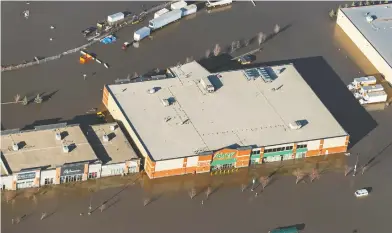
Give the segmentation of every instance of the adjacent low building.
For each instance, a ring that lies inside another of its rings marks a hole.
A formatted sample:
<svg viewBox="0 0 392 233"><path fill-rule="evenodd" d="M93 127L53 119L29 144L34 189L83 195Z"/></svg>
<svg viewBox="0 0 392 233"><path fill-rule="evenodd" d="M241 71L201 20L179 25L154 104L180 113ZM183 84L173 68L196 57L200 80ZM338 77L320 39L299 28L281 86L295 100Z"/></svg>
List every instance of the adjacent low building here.
<svg viewBox="0 0 392 233"><path fill-rule="evenodd" d="M318 98L292 64L233 71L211 74L195 61L184 65L173 67L167 70L167 78L158 80L109 85L104 87L103 102L113 117L125 127L144 159L144 169L150 178L156 178L176 175L202 173L217 170L244 167L254 164L346 152L349 140L349 136Z"/></svg>
<svg viewBox="0 0 392 233"><path fill-rule="evenodd" d="M139 160L136 156L134 151L129 145L119 127L116 123L102 125L92 126L92 132L86 132L86 135L90 135L88 140L79 125L72 125L60 124L41 126L37 126L34 130L22 131L18 129L2 131L1 138L1 188L12 190L35 187L46 185L59 184L82 181L93 178L99 178L104 172L106 177L110 175L125 174L132 172L138 172ZM110 173L105 174L105 168L110 169L111 161L120 165L123 169L116 174ZM90 138L101 136L101 130L105 130L112 137L110 141L93 140ZM102 160L105 154L107 160Z"/></svg>
<svg viewBox="0 0 392 233"><path fill-rule="evenodd" d="M337 23L353 42L374 66L385 78L390 83L392 83L392 48L391 44L392 38L392 4L382 4L378 5L365 6L346 8L341 8L338 12L337 19Z"/></svg>

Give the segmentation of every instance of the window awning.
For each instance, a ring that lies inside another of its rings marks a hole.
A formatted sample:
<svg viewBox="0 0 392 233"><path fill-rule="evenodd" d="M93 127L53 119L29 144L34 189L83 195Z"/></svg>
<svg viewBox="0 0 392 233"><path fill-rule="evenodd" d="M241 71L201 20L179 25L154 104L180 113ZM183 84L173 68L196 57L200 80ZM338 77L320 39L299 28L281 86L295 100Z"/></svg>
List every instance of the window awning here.
<svg viewBox="0 0 392 233"><path fill-rule="evenodd" d="M231 164L236 162L236 159L234 158L230 159L224 160L214 160L211 164L211 166L223 165L227 164Z"/></svg>

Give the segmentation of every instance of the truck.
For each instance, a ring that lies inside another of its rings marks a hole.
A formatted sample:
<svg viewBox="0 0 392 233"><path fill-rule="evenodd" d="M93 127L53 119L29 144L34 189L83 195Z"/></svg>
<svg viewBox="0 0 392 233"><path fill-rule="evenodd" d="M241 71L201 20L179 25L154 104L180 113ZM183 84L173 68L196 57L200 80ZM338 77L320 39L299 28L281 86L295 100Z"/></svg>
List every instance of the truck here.
<svg viewBox="0 0 392 233"><path fill-rule="evenodd" d="M233 1L231 0L219 0L221 1L217 1L211 2L212 1L207 1L206 6L207 8L218 7L224 6L232 4Z"/></svg>
<svg viewBox="0 0 392 233"><path fill-rule="evenodd" d="M118 23L123 20L124 20L125 16L124 13L120 12L118 13L117 13L110 15L107 17L107 21L109 25L114 25L112 24Z"/></svg>
<svg viewBox="0 0 392 233"><path fill-rule="evenodd" d="M166 8L164 8L158 11L154 14L154 19L159 17L164 14L169 12L170 11Z"/></svg>
<svg viewBox="0 0 392 233"><path fill-rule="evenodd" d="M197 12L197 5L193 4L186 6L182 8L181 9L182 13L182 17L183 17L193 14Z"/></svg>
<svg viewBox="0 0 392 233"><path fill-rule="evenodd" d="M375 84L377 85L362 86L359 91L359 93L363 95L363 94L372 92L383 91L384 89L382 85L380 84Z"/></svg>
<svg viewBox="0 0 392 233"><path fill-rule="evenodd" d="M359 100L359 101L361 105L375 103L379 103L386 102L387 100L387 95L385 91L374 91L376 92L365 93L367 94L363 95L363 98Z"/></svg>
<svg viewBox="0 0 392 233"><path fill-rule="evenodd" d="M171 5L171 10L174 10L183 8L187 6L187 3L184 1L180 1L176 2L172 4Z"/></svg>
<svg viewBox="0 0 392 233"><path fill-rule="evenodd" d="M150 20L149 23L149 28L151 28L151 30L155 30L167 25L178 20L182 17L182 12L179 8L178 10L174 10L164 14L161 16L155 19Z"/></svg>
<svg viewBox="0 0 392 233"><path fill-rule="evenodd" d="M148 27L144 27L140 29L138 29L138 30L134 32L134 41L138 42L139 41L150 35L151 31L152 30Z"/></svg>

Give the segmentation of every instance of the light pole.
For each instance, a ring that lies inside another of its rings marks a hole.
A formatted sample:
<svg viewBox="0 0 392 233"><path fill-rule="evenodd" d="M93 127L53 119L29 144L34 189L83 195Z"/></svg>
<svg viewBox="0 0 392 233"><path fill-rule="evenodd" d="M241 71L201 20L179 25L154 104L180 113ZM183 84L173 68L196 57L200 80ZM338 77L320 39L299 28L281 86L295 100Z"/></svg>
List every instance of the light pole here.
<svg viewBox="0 0 392 233"><path fill-rule="evenodd" d="M359 158L359 153L357 153L357 158L356 163L354 167L353 176L356 176L356 172Z"/></svg>

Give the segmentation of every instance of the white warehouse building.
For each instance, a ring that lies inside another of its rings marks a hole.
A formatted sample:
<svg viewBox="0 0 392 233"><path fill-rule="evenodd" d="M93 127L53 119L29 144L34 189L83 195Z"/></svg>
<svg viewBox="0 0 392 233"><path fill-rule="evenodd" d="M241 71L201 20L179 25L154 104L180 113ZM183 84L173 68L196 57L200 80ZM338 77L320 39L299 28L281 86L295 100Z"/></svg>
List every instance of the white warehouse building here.
<svg viewBox="0 0 392 233"><path fill-rule="evenodd" d="M363 6L359 7L343 8L338 11L337 19L337 23L353 42L373 65L383 76L389 83L392 83L392 8L392 4L379 4L381 5Z"/></svg>

